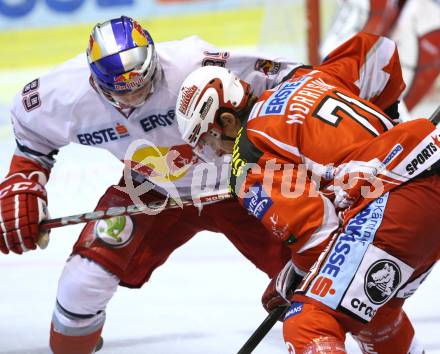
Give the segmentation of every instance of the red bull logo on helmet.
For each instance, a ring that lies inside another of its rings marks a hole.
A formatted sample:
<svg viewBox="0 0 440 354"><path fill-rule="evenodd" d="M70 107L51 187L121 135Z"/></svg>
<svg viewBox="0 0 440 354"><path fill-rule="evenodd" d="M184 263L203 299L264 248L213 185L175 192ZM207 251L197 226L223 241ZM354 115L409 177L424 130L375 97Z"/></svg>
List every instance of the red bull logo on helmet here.
<svg viewBox="0 0 440 354"><path fill-rule="evenodd" d="M101 59L102 55L101 53L101 49L99 45L94 39L93 35L90 35L89 40L89 46L88 50L90 58L91 58L92 62L94 62L100 59Z"/></svg>
<svg viewBox="0 0 440 354"><path fill-rule="evenodd" d="M114 88L117 90L122 90L133 89L141 87L144 83L144 79L142 74L137 72L128 72L117 76L114 81L115 81Z"/></svg>
<svg viewBox="0 0 440 354"><path fill-rule="evenodd" d="M133 21L133 29L131 34L134 44L136 44L138 47L143 46L148 46L149 44L146 36L142 28L137 21Z"/></svg>

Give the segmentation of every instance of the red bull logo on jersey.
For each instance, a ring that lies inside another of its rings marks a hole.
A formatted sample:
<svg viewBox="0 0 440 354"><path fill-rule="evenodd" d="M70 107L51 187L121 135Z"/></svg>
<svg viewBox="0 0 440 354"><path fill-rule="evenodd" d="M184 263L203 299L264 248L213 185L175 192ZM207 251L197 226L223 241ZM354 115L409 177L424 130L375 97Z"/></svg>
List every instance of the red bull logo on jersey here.
<svg viewBox="0 0 440 354"><path fill-rule="evenodd" d="M166 182L171 182L183 178L196 160L191 147L188 145L177 145L172 147L152 146L144 146L136 150L132 156L130 161L126 161L130 168L152 180L153 183Z"/></svg>

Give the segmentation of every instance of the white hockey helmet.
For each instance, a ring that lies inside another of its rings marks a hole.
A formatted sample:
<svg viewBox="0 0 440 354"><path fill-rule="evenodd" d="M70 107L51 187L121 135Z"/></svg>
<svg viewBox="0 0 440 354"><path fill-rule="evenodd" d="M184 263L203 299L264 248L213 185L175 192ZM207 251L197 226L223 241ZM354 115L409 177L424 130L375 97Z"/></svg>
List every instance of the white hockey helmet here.
<svg viewBox="0 0 440 354"><path fill-rule="evenodd" d="M240 112L246 105L250 96L250 88L249 84L241 80L228 70L222 67L214 66L206 66L195 70L186 78L180 88L176 106L176 113L179 130L184 141L192 147L195 153L203 160L208 162L213 161L224 153L221 148L221 142L222 130L220 123L217 119L221 113L226 111L235 112Z"/></svg>

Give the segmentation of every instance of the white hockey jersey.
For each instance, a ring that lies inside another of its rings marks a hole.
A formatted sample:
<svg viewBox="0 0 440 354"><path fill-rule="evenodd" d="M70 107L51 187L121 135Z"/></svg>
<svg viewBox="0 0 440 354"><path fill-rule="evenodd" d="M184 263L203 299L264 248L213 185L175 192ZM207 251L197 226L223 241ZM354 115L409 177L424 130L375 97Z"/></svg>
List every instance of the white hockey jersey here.
<svg viewBox="0 0 440 354"><path fill-rule="evenodd" d="M193 181L193 172L199 163L193 154L191 148L181 139L175 118L175 105L180 85L188 74L200 66L209 65L220 65L230 69L241 78L250 83L257 95L279 83L288 73L300 65L283 59L276 59L245 54L221 51L197 37L193 36L177 41L157 43L156 48L163 73L161 80L155 85L155 90L143 106L134 110L127 116L119 111L97 93L90 83L90 73L85 54L80 55L66 62L47 74L25 86L22 92L16 95L11 112L13 125L17 143L16 155L32 159L50 170L54 162L54 156L60 148L72 142L108 150L119 159L155 184L167 189L175 187L181 196L189 195ZM221 169L217 169L216 184L223 180L227 183L228 173L227 168L221 176Z"/></svg>

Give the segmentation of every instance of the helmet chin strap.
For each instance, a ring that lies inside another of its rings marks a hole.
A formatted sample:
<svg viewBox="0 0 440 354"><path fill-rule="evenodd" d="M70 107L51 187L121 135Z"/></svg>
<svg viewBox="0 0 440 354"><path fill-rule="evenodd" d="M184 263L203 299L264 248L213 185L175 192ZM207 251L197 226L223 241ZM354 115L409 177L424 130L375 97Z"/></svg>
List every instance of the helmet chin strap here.
<svg viewBox="0 0 440 354"><path fill-rule="evenodd" d="M226 135L222 133L221 135L221 139L227 141L235 141L235 137L231 137L227 136Z"/></svg>

